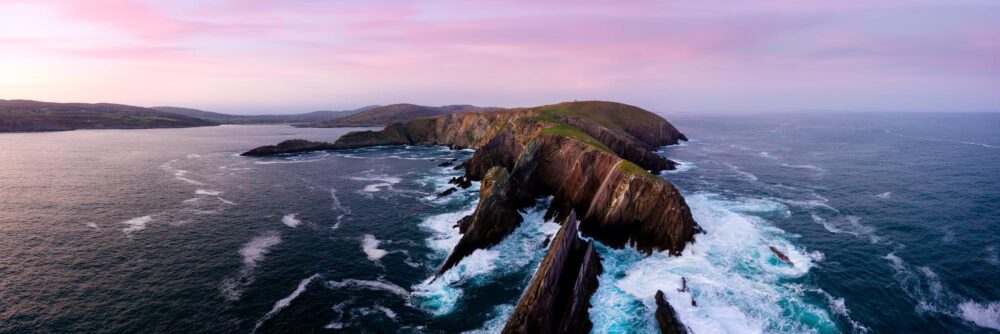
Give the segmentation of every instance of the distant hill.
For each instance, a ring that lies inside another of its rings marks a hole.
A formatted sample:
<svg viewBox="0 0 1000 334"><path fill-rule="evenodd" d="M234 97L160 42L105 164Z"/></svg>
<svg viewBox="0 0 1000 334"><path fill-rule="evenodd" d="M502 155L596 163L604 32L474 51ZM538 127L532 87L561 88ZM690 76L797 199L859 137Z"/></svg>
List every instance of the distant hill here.
<svg viewBox="0 0 1000 334"><path fill-rule="evenodd" d="M303 127L365 127L384 126L393 122L401 122L423 117L429 117L461 112L497 111L503 108L484 107L480 107L469 105L453 105L438 107L433 107L410 104L393 104L369 109L369 110L345 117L319 122L297 125Z"/></svg>
<svg viewBox="0 0 1000 334"><path fill-rule="evenodd" d="M341 111L317 111L300 114L278 115L235 115L212 112L195 109L177 107L161 106L151 108L164 112L203 119L223 124L268 124L291 123L308 123L324 121L348 116L368 110L380 106L369 106L353 110Z"/></svg>
<svg viewBox="0 0 1000 334"><path fill-rule="evenodd" d="M57 131L80 129L133 129L193 127L218 125L218 123L208 120L164 112L149 108L107 103L90 104L86 103L56 103L25 100L0 100L0 132Z"/></svg>

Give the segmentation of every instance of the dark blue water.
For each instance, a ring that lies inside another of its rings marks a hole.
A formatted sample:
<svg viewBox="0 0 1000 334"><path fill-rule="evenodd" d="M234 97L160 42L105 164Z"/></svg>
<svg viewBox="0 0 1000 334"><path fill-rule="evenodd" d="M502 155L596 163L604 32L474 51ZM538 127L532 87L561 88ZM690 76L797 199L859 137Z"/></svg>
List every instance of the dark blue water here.
<svg viewBox="0 0 1000 334"><path fill-rule="evenodd" d="M382 148L256 160L235 155L245 149L290 138L332 140L350 129L299 129L282 126L225 126L215 128L10 134L0 136L0 332L428 332L497 331L502 325L544 253L539 244L559 226L542 221L543 206L524 212L526 221L511 237L492 249L475 253L434 283L427 280L459 237L453 223L475 206L477 186L440 200L434 197L458 171L436 166L442 162L470 157L471 152L432 147ZM648 332L654 328L651 296L658 289L664 290L683 320L696 332L989 332L1000 327L1000 291L993 282L1000 276L1000 224L1000 114L813 114L807 115L716 117L669 115L669 119L693 141L663 150L664 155L683 162L682 170L663 174L683 191L696 218L707 232L680 257L642 256L633 251L600 248L606 269L591 312L596 332ZM767 247L782 249L794 265L779 262ZM681 276L686 278L691 292L677 292Z"/></svg>

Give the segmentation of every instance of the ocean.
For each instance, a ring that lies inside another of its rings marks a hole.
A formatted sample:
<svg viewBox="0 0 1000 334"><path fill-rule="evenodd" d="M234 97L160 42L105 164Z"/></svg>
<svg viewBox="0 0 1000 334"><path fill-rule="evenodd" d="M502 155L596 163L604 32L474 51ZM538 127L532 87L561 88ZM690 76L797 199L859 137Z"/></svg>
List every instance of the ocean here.
<svg viewBox="0 0 1000 334"><path fill-rule="evenodd" d="M359 332L374 333L492 333L500 330L546 251L540 245L560 227L543 219L547 198L522 213L526 220L508 239L488 250L478 250L436 281L429 280L460 236L453 224L476 207L478 184L443 198L436 197L460 171L440 164L469 158L473 151L431 147L385 147L268 158L239 157L240 151L293 138L331 141L352 129L303 129L277 125L146 130L87 130L45 133L0 134L0 332L171 332L253 333ZM695 333L990 333L1000 331L1000 127L1000 114L892 113L807 113L713 116L690 114L664 115L692 140L659 151L682 165L661 175L679 188L704 232L678 257L597 246L605 267L590 313L595 333L656 333L652 295L662 289L682 319ZM788 255L791 266L772 255L771 246ZM681 278L686 280L689 291L679 291Z"/></svg>

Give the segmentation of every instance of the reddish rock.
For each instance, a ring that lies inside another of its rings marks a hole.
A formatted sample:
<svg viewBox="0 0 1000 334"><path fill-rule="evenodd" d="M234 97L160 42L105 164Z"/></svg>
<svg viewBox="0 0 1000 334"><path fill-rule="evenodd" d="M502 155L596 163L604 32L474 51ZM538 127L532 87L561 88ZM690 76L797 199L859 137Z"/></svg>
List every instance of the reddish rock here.
<svg viewBox="0 0 1000 334"><path fill-rule="evenodd" d="M600 256L594 248L593 241L584 241L577 236L576 217L571 213L552 241L546 255L503 329L502 333L589 333L592 327L589 317L590 299L598 287L598 277L602 271Z"/></svg>

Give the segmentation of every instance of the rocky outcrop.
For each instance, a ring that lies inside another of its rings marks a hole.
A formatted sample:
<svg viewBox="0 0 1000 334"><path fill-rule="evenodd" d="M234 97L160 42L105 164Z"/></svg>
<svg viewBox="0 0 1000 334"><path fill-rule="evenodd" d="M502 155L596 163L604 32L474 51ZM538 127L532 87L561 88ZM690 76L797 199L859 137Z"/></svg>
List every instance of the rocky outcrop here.
<svg viewBox="0 0 1000 334"><path fill-rule="evenodd" d="M334 143L312 144L319 149L345 149L384 145L443 145L455 148L474 148L476 152L459 166L465 169L465 176L451 182L462 187L474 180L482 180L479 203L473 214L457 222L462 238L443 263L436 276L445 272L477 249L486 249L499 243L519 226L522 219L518 210L535 205L538 198L552 196L546 217L565 222L559 235L551 241L549 251L507 325L506 333L588 332L590 327L586 314L587 301L596 287L596 277L600 270L599 258L590 241L584 242L577 237L578 232L608 246L618 248L631 246L642 252L666 251L678 256L699 230L683 197L671 183L651 173L674 168L674 163L656 154L657 147L687 139L663 118L644 110L619 103L589 101L482 113L460 113L391 124L381 131L363 131L346 134Z"/></svg>
<svg viewBox="0 0 1000 334"><path fill-rule="evenodd" d="M241 154L241 155L255 157L270 156L282 154L288 154L308 152L333 149L333 144L325 142L317 142L299 139L293 139L284 141L276 145L262 146Z"/></svg>
<svg viewBox="0 0 1000 334"><path fill-rule="evenodd" d="M463 258L477 249L485 249L497 244L518 227L522 221L522 217L514 204L511 195L513 191L507 171L499 167L492 168L483 180L480 191L480 199L474 214L463 218L458 223L460 231L463 235L458 243L446 259L436 275L440 275L455 265Z"/></svg>
<svg viewBox="0 0 1000 334"><path fill-rule="evenodd" d="M549 246L546 255L503 329L502 333L589 333L592 327L589 317L590 299L598 287L598 277L602 271L600 256L594 248L593 241L585 241L577 236L576 215L571 213L567 218Z"/></svg>
<svg viewBox="0 0 1000 334"><path fill-rule="evenodd" d="M655 313L655 317L659 326L661 333L666 334L687 334L688 330L679 319L674 309L666 300L662 291L658 291L655 295L655 302L657 306Z"/></svg>
<svg viewBox="0 0 1000 334"><path fill-rule="evenodd" d="M525 203L532 196L554 196L549 212L557 212L556 219L564 218L571 210L582 213L580 230L586 235L618 249L629 244L646 253L664 249L676 255L680 253L698 230L684 199L670 183L651 174L636 165L609 152L588 146L584 143L563 136L541 135L526 148L513 170L512 175L520 186L518 193L520 203Z"/></svg>

